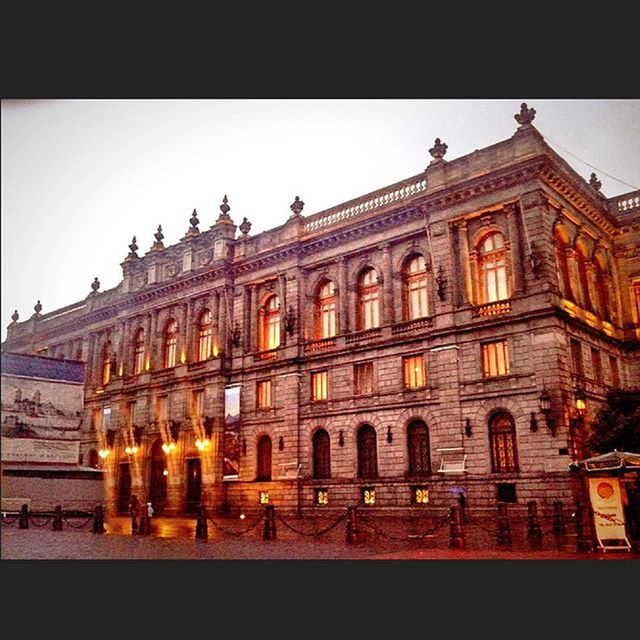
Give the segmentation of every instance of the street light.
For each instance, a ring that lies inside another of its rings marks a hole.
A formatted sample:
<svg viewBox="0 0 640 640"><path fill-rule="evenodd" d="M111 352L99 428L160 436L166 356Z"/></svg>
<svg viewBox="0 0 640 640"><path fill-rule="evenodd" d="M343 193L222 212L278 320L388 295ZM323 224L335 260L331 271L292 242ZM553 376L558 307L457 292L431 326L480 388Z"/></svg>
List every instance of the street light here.
<svg viewBox="0 0 640 640"><path fill-rule="evenodd" d="M577 412L581 418L585 416L586 412L586 398L583 389L577 389L575 393L575 405Z"/></svg>

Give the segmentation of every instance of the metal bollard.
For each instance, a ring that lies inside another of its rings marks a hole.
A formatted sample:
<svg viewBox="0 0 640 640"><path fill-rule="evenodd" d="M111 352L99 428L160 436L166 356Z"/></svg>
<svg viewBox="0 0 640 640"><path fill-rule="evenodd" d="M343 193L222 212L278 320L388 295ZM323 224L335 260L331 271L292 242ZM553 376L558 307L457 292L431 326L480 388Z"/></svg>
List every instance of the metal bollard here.
<svg viewBox="0 0 640 640"><path fill-rule="evenodd" d="M563 508L563 503L557 499L554 503L554 509L552 531L555 536L564 536L567 534L567 530Z"/></svg>
<svg viewBox="0 0 640 640"><path fill-rule="evenodd" d="M101 534L105 533L103 509L102 505L96 505L94 512L94 518L93 523L92 532L97 534Z"/></svg>
<svg viewBox="0 0 640 640"><path fill-rule="evenodd" d="M273 505L267 505L265 509L265 515L263 535L263 540L267 541L276 540L275 508Z"/></svg>
<svg viewBox="0 0 640 640"><path fill-rule="evenodd" d="M589 552L593 551L593 548L590 535L590 529L589 524L586 518L586 512L582 503L578 502L576 505L576 510L574 515L575 519L576 535L576 552L584 551Z"/></svg>
<svg viewBox="0 0 640 640"><path fill-rule="evenodd" d="M534 540L538 541L542 539L543 535L542 529L541 527L537 509L537 503L534 501L529 501L527 505L528 507L527 536L530 540Z"/></svg>
<svg viewBox="0 0 640 640"><path fill-rule="evenodd" d="M507 504L500 502L498 505L498 520L497 541L498 545L503 546L511 545L512 541L511 528L508 516L508 511Z"/></svg>
<svg viewBox="0 0 640 640"><path fill-rule="evenodd" d="M57 531L61 531L63 528L63 522L62 509L61 505L57 505L54 509L54 514L52 526L52 530Z"/></svg>
<svg viewBox="0 0 640 640"><path fill-rule="evenodd" d="M349 506L347 516L346 541L349 544L357 544L360 540L360 536L358 524L357 506Z"/></svg>
<svg viewBox="0 0 640 640"><path fill-rule="evenodd" d="M466 496L461 492L458 499L460 509L463 523L466 523L468 520L466 505Z"/></svg>
<svg viewBox="0 0 640 640"><path fill-rule="evenodd" d="M27 504L23 504L21 508L19 519L19 524L18 522L19 529L29 529L29 508Z"/></svg>
<svg viewBox="0 0 640 640"><path fill-rule="evenodd" d="M450 509L450 528L449 547L454 548L463 549L465 546L464 530L462 525L461 510L459 506L452 506Z"/></svg>
<svg viewBox="0 0 640 640"><path fill-rule="evenodd" d="M197 513L196 532L196 539L201 539L205 540L208 539L208 528L206 507L202 505L198 507Z"/></svg>

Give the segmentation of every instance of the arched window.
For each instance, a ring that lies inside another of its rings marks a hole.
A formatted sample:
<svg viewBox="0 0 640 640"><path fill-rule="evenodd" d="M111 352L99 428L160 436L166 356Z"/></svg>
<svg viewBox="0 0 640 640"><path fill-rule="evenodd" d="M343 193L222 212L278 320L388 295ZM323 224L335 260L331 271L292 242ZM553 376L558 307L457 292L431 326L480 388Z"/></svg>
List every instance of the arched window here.
<svg viewBox="0 0 640 640"><path fill-rule="evenodd" d="M111 367L111 344L109 341L105 346L103 351L102 358L102 376L101 374L102 385L105 385L109 383L112 374Z"/></svg>
<svg viewBox="0 0 640 640"><path fill-rule="evenodd" d="M258 441L257 446L257 480L262 481L271 480L272 468L272 446L270 437L267 435L262 435Z"/></svg>
<svg viewBox="0 0 640 640"><path fill-rule="evenodd" d="M329 435L325 429L318 429L313 435L313 479L325 479L331 477L330 462L330 440Z"/></svg>
<svg viewBox="0 0 640 640"><path fill-rule="evenodd" d="M379 327L379 285L376 271L372 268L367 268L360 276L358 289L359 301L359 329L364 330Z"/></svg>
<svg viewBox="0 0 640 640"><path fill-rule="evenodd" d="M370 425L366 424L361 426L358 432L357 439L358 467L358 478L378 478L377 457L377 445L376 430Z"/></svg>
<svg viewBox="0 0 640 640"><path fill-rule="evenodd" d="M208 360L212 352L212 313L207 309L204 310L200 316L198 326L198 361Z"/></svg>
<svg viewBox="0 0 640 640"><path fill-rule="evenodd" d="M506 251L502 234L498 232L493 232L483 238L478 247L478 258L480 297L479 304L486 304L509 298L509 293L506 260Z"/></svg>
<svg viewBox="0 0 640 640"><path fill-rule="evenodd" d="M560 238L556 237L555 240L555 245L556 259L559 281L560 292L563 298L571 301L575 301L571 285L571 281L566 250L566 246Z"/></svg>
<svg viewBox="0 0 640 640"><path fill-rule="evenodd" d="M316 302L317 310L317 322L316 333L319 339L334 337L336 334L336 324L335 313L336 303L335 286L332 281L326 281L319 288Z"/></svg>
<svg viewBox="0 0 640 640"><path fill-rule="evenodd" d="M492 469L494 473L501 473L514 472L518 471L515 424L511 415L505 412L501 412L493 415L490 420L489 425L489 432L491 449Z"/></svg>
<svg viewBox="0 0 640 640"><path fill-rule="evenodd" d="M582 249L578 248L575 253L580 286L580 294L582 307L588 310L592 309L586 262L586 257Z"/></svg>
<svg viewBox="0 0 640 640"><path fill-rule="evenodd" d="M138 375L144 371L145 363L145 336L144 331L141 327L135 334L134 345L134 374Z"/></svg>
<svg viewBox="0 0 640 640"><path fill-rule="evenodd" d="M178 323L173 319L168 322L165 331L164 354L164 368L168 368L175 367L177 360Z"/></svg>
<svg viewBox="0 0 640 640"><path fill-rule="evenodd" d="M265 302L261 311L262 319L260 331L260 350L263 351L275 349L280 346L280 307L278 295L271 295Z"/></svg>
<svg viewBox="0 0 640 640"><path fill-rule="evenodd" d="M407 262L403 271L405 292L404 291L405 311L405 319L410 320L426 317L428 314L428 300L427 293L428 289L427 280L427 271L425 258L421 255L413 255Z"/></svg>
<svg viewBox="0 0 640 640"><path fill-rule="evenodd" d="M597 256L594 262L594 270L598 310L601 317L608 321L611 321L611 315L609 307L609 299L607 289L607 285L605 280L606 274L606 266L599 256Z"/></svg>
<svg viewBox="0 0 640 640"><path fill-rule="evenodd" d="M415 420L410 423L408 427L407 435L409 466L409 475L413 477L425 476L431 474L430 461L429 435L427 426L422 420Z"/></svg>

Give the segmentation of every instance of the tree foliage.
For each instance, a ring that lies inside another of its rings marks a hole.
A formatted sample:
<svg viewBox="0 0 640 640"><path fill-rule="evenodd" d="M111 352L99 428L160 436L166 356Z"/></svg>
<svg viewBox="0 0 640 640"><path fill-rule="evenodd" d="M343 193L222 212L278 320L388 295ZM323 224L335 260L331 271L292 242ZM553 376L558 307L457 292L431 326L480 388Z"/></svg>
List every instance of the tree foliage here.
<svg viewBox="0 0 640 640"><path fill-rule="evenodd" d="M602 454L614 450L640 453L640 405L637 394L633 396L618 394L609 396L607 404L599 410L591 423L586 443L588 448L595 454Z"/></svg>

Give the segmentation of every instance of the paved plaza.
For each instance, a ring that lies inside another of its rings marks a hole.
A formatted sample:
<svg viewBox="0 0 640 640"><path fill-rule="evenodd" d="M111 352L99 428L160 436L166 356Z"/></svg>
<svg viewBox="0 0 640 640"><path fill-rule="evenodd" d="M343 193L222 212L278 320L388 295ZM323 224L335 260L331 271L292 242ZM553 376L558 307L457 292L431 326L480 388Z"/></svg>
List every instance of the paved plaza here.
<svg viewBox="0 0 640 640"><path fill-rule="evenodd" d="M267 541L262 540L263 523L260 515L256 514L243 520L236 518L217 518L209 523L209 539L195 540L195 520L184 518L154 518L151 536L131 535L129 518L114 518L106 522L107 531L104 535L92 534L90 527L53 531L48 527L32 527L23 531L14 526L2 526L2 559L316 559L320 560L339 559L561 559L638 559L638 554L620 553L576 553L574 538L569 535L562 545L552 536L547 536L534 548L516 530L512 549L498 549L491 539L490 528L466 527L466 549L450 549L448 545L448 526L441 526L433 536L420 537L420 523L380 518L374 524L375 530L369 526L362 526L362 542L352 546L345 542L345 522L339 522L331 531L323 533L333 521L321 522L289 518L277 521L277 540Z"/></svg>

